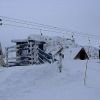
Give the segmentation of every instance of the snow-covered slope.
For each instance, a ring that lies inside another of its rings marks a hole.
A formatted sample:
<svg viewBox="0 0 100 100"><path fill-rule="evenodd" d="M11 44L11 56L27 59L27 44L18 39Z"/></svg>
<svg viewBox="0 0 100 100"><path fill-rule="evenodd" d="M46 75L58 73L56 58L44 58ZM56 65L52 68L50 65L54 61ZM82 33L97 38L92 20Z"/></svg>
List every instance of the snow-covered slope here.
<svg viewBox="0 0 100 100"><path fill-rule="evenodd" d="M59 73L58 67L58 63L50 64L37 65L27 66L16 67L6 68L0 68L0 100L32 100L30 99L39 100L67 100L65 99L72 100L100 100L100 78L99 80L100 73L100 69L99 67L100 63L97 63L97 61L89 61L88 66L87 77L86 82L86 86L84 86L84 82L83 81L84 77L84 73L85 69L86 61L80 61L70 60L66 59L66 55L65 58L63 62L63 68L62 73Z"/></svg>
<svg viewBox="0 0 100 100"><path fill-rule="evenodd" d="M86 85L84 87L84 78L86 63L88 61L84 60L85 61L77 60L73 60L73 55L72 51L75 51L75 49L78 49L82 47L82 46L75 44L75 42L71 40L58 37L56 37L50 38L46 37L43 39L45 39L48 45L46 45L48 48L48 52L57 50L61 46L63 45L64 49L64 59L62 65L63 63L62 73L59 73L58 66L59 66L57 62L50 64L36 65L24 66L20 66L5 68L0 67L0 100L33 100L31 99L38 100L100 100L100 78L99 80L100 72L100 61L96 59L94 61L93 59L89 60L87 65L88 65L86 81ZM98 50L92 47L89 49L93 52ZM33 38L32 36L29 38ZM88 49L88 47L85 48Z"/></svg>
<svg viewBox="0 0 100 100"><path fill-rule="evenodd" d="M95 47L91 46L84 46L85 50L87 51L89 56L90 56L90 58L98 59L99 57L99 49Z"/></svg>

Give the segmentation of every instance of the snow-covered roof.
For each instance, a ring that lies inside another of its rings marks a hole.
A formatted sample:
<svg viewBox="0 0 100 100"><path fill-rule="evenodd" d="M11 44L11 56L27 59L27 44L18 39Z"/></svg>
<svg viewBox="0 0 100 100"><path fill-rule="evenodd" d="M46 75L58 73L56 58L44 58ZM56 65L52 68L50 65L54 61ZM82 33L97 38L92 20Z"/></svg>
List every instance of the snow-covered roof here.
<svg viewBox="0 0 100 100"><path fill-rule="evenodd" d="M41 41L45 41L45 37L41 35L39 35L33 34L35 35L31 35L27 38L31 40Z"/></svg>
<svg viewBox="0 0 100 100"><path fill-rule="evenodd" d="M27 38L34 40L41 41L45 41L45 42L49 41L53 42L56 41L60 42L69 41L73 41L71 39L59 37L60 36L53 36L41 35L40 35L35 34L31 35Z"/></svg>
<svg viewBox="0 0 100 100"><path fill-rule="evenodd" d="M38 37L34 36L34 38L28 37L28 39L20 39L12 40L11 42L17 43L18 42L28 42L30 39L30 41L33 40L39 42L44 42L44 39L41 38L43 37L37 36Z"/></svg>
<svg viewBox="0 0 100 100"><path fill-rule="evenodd" d="M29 40L25 39L15 39L17 40L14 40L10 41L15 43L18 42L27 42Z"/></svg>
<svg viewBox="0 0 100 100"><path fill-rule="evenodd" d="M82 48L83 47L74 47L76 48L71 48L70 51L71 57L74 58L79 52Z"/></svg>

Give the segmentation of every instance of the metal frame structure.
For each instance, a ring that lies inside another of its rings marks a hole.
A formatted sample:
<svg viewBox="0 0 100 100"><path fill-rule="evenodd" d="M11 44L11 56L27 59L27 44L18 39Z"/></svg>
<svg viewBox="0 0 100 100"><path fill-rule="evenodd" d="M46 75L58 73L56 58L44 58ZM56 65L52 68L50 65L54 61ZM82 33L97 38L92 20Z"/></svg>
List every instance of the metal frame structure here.
<svg viewBox="0 0 100 100"><path fill-rule="evenodd" d="M39 64L47 62L50 63L52 62L52 56L46 53L44 49L44 44L46 43L42 41L28 40L19 40L15 41L12 41L17 44L15 46L7 47L6 50L6 66L19 66L33 64ZM13 52L15 53L14 57L9 57Z"/></svg>

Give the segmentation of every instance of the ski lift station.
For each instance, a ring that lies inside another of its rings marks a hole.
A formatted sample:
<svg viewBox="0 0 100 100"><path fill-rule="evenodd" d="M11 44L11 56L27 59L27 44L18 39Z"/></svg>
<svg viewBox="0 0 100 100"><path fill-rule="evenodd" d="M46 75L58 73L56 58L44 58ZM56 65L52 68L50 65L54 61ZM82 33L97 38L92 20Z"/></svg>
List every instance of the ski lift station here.
<svg viewBox="0 0 100 100"><path fill-rule="evenodd" d="M93 55L97 56L98 50L93 49L93 47L88 53L88 46L87 48L82 47L75 43L76 42L71 39L58 37L56 37L58 36L54 37L39 35L32 35L30 36L26 39L20 39L12 40L12 43L14 43L14 45L6 48L6 66L16 66L16 65L18 66L34 64L38 64L47 63L45 62L50 63L54 63L52 62L57 61L58 54L61 52L64 52L64 49L67 53L68 54L64 53L68 57L69 53L71 57L73 55L75 55L71 58L77 60L78 59L83 60L90 59L90 51L92 52L91 56L92 58L92 54ZM77 51L76 53L74 52ZM93 52L96 51L95 53ZM71 53L70 51L71 49Z"/></svg>
<svg viewBox="0 0 100 100"><path fill-rule="evenodd" d="M37 64L44 63L46 62L51 63L52 61L52 56L50 54L46 53L46 49L45 44L46 46L46 41L44 41L44 37L40 36L41 37L37 36L33 36L35 37L33 38L28 37L28 39L24 39L18 40L20 39L16 40L12 40L13 43L15 43L15 45L10 47L6 48L6 60L7 66L22 65ZM9 57L13 52L15 53L15 57Z"/></svg>

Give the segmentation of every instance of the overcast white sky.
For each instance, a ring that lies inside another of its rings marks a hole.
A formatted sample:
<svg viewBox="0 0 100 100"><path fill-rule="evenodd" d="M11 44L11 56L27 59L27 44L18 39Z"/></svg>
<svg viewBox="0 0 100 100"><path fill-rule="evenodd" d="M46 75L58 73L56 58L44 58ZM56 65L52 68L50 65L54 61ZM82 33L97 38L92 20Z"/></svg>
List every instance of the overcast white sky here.
<svg viewBox="0 0 100 100"><path fill-rule="evenodd" d="M0 14L1 16L5 16L14 18L27 20L37 22L39 23L51 25L65 28L69 30L76 30L80 32L91 34L94 34L99 35L100 33L100 0L0 0ZM1 41L5 39L5 36L9 38L9 42L11 38L12 40L12 35L17 38L21 37L25 37L27 36L27 32L24 30L16 31L10 27L4 28L6 27L0 28L1 32L0 33ZM30 33L35 30L31 30L29 33L29 31L28 29L28 35L33 33ZM6 38L5 43L8 39ZM24 36L23 35L24 33Z"/></svg>

